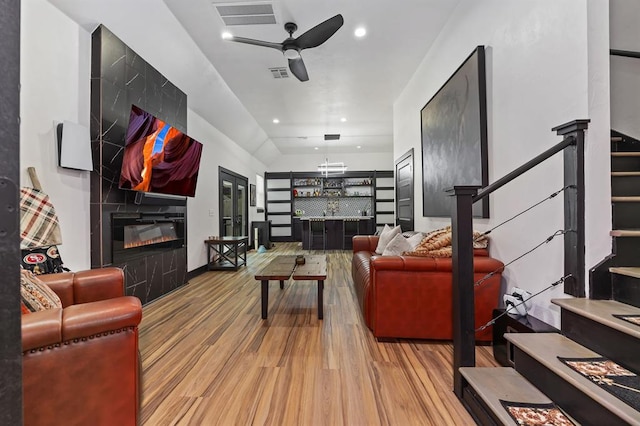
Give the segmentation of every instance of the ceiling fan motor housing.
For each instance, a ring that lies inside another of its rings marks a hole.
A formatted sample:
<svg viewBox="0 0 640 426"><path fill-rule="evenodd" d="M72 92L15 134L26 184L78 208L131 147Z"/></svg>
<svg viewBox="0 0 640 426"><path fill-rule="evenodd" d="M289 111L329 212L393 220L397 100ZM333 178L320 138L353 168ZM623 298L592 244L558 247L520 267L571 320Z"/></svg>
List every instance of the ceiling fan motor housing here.
<svg viewBox="0 0 640 426"><path fill-rule="evenodd" d="M296 24L292 22L288 22L284 24L285 31L289 33L290 37L292 37L292 35L298 28L297 24Z"/></svg>

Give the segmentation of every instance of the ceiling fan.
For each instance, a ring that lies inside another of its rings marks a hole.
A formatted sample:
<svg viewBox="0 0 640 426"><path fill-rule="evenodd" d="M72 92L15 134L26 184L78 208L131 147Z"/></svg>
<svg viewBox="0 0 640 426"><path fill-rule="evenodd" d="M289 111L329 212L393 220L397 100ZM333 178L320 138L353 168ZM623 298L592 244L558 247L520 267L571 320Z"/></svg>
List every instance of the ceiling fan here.
<svg viewBox="0 0 640 426"><path fill-rule="evenodd" d="M284 29L289 33L289 37L280 43L270 42L240 37L232 36L226 37L227 40L248 44L272 48L281 51L288 60L289 67L292 73L301 81L306 81L309 79L308 74L300 53L301 50L316 47L322 44L326 41L343 25L344 21L342 15L338 14L312 28L296 38L293 38L293 34L298 28L295 23L289 22L284 25Z"/></svg>

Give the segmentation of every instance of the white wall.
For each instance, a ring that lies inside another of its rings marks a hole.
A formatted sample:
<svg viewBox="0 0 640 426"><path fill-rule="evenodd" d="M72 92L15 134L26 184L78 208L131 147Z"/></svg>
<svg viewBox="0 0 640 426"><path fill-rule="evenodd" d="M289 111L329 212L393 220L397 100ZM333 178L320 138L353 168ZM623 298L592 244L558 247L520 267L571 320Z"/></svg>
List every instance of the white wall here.
<svg viewBox="0 0 640 426"><path fill-rule="evenodd" d="M390 170L394 170L394 159L392 153L368 153L364 152L360 154L337 154L289 155L281 155L269 164L268 172L308 171L316 171L319 164L324 163L326 158L330 162L344 162L349 171Z"/></svg>
<svg viewBox="0 0 640 426"><path fill-rule="evenodd" d="M204 144L195 198L188 198L187 209L188 217L187 224L188 228L187 233L188 244L187 259L187 270L192 270L206 264L207 259L204 241L208 236L220 234L219 225L219 202L218 171L220 166L246 177L250 184L256 184L256 174L264 175L266 166L219 131L195 112L188 109L188 132L190 136ZM264 214L257 214L257 207L249 207L248 225L253 220L264 220ZM214 213L212 217L210 211Z"/></svg>
<svg viewBox="0 0 640 426"><path fill-rule="evenodd" d="M21 4L21 97L20 150L21 186L32 186L26 170L30 166L35 167L45 192L49 195L58 215L62 232L63 244L58 248L66 266L73 270L90 269L89 172L74 171L57 167L57 150L54 125L66 119L89 127L90 49L90 39L88 34L49 3L42 0L32 0Z"/></svg>
<svg viewBox="0 0 640 426"><path fill-rule="evenodd" d="M561 140L549 129L574 119L591 118L586 163L589 196L587 200L588 244L598 249L588 251L587 266L595 264L606 255L610 242L607 232L611 225L607 189L592 182L608 182L608 135L609 109L601 100L608 98L608 86L601 82L607 78L607 51L591 51L591 46L608 46L608 17L606 13L598 20L595 14L588 18L589 8L607 11L607 0L568 0L560 2L491 0L484 1L462 0L394 106L394 158L413 148L416 155L415 229L434 229L450 223L446 218L422 218L420 110L477 45L486 45L487 62L489 181L494 181ZM559 155L491 196L491 218L474 221L478 230L489 229L562 187L561 157ZM492 233L491 254L506 263L538 244L555 231L563 228L562 201L557 197L513 224L508 224ZM533 254L507 268L504 275L508 289L517 286L535 293L563 275L562 240L557 238ZM537 298L533 313L541 319L559 325L558 310L548 302L550 298L564 296L559 288Z"/></svg>
<svg viewBox="0 0 640 426"><path fill-rule="evenodd" d="M89 173L57 168L57 153L54 130L57 123L67 119L89 127L90 105L90 33L45 0L30 0L22 4L21 71L21 185L31 185L25 168L32 166L36 168L45 191L49 194L59 216L63 240L60 251L66 266L73 270L90 269L90 256ZM195 199L188 200L188 271L207 264L203 241L207 236L218 233L218 216L217 174L219 165L248 177L250 183L255 183L255 174L265 172L265 165L225 136L190 108L188 112L188 134L205 144ZM155 38L153 31L162 31L161 27L148 26L145 31L130 31L125 35L115 33L126 43L136 44L136 52L149 61L162 73L175 67L157 45L146 40ZM209 96L203 90L185 90L185 81L171 81L187 93L189 105L197 97ZM203 56L193 42L177 47L182 54L198 59ZM255 208L250 208L250 220L259 219ZM204 65L194 59L193 68ZM215 210L214 217L209 216L209 209Z"/></svg>

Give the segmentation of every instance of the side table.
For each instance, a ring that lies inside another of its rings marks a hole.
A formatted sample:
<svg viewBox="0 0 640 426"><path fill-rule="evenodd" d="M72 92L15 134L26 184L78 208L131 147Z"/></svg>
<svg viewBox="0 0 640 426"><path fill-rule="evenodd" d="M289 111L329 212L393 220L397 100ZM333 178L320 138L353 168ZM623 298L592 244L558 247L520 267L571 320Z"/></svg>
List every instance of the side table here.
<svg viewBox="0 0 640 426"><path fill-rule="evenodd" d="M513 346L504 337L504 333L541 333L560 332L556 328L530 315L519 317L515 317L507 314L497 319L493 327L493 352L495 360L503 366L508 367L513 367ZM504 313L505 308L493 309L493 319Z"/></svg>
<svg viewBox="0 0 640 426"><path fill-rule="evenodd" d="M222 270L229 269L236 270L241 266L246 264L246 257L248 241L248 236L225 236L221 237L215 236L204 241L207 246L207 252L208 270Z"/></svg>

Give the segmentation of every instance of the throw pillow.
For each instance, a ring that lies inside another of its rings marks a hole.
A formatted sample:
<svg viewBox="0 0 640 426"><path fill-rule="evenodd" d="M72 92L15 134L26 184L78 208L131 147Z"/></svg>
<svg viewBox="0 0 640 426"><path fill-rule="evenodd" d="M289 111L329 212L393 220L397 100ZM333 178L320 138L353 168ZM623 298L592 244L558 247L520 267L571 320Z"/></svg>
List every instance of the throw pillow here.
<svg viewBox="0 0 640 426"><path fill-rule="evenodd" d="M405 252L413 249L411 244L408 239L401 234L396 234L392 239L386 246L382 254L384 256L400 256Z"/></svg>
<svg viewBox="0 0 640 426"><path fill-rule="evenodd" d="M406 251L411 251L415 250L418 245L420 244L424 237L425 236L421 232L417 232L417 233L408 238L407 237L407 242L410 244L411 248Z"/></svg>
<svg viewBox="0 0 640 426"><path fill-rule="evenodd" d="M22 301L28 310L32 312L55 308L61 308L62 304L60 299L55 292L51 289L35 275L30 271L22 268L21 273L21 295Z"/></svg>
<svg viewBox="0 0 640 426"><path fill-rule="evenodd" d="M396 235L402 233L399 225L393 228L389 227L386 223L379 237L378 243L377 247L375 251L378 254L382 254L387 245Z"/></svg>

